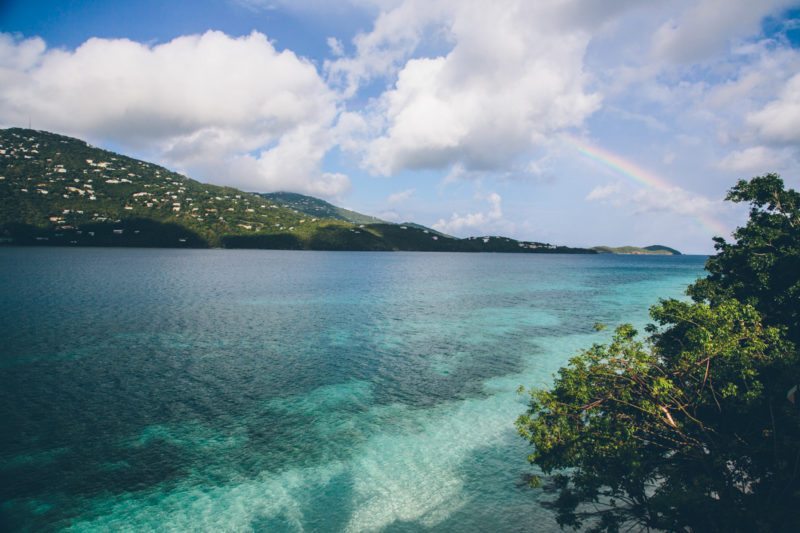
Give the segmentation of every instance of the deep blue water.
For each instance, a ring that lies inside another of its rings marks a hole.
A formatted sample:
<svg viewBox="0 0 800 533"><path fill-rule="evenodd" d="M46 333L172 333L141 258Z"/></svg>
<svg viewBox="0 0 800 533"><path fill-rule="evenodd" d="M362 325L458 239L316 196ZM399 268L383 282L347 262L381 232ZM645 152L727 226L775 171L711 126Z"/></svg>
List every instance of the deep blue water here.
<svg viewBox="0 0 800 533"><path fill-rule="evenodd" d="M575 351L608 337L591 329L594 322L645 324L648 306L667 296L680 297L687 284L701 275L705 257L676 257L113 249L0 249L0 530L38 530L415 531L511 531L556 529L551 513L536 503L541 493L523 486L528 446L514 432L513 421L525 409L525 398L514 393L518 385L543 385Z"/></svg>

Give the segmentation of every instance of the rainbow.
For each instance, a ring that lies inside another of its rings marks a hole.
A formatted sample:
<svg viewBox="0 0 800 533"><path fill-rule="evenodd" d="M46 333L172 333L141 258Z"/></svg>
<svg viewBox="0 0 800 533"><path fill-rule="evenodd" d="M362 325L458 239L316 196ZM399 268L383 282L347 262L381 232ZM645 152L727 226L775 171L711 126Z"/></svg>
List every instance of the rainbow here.
<svg viewBox="0 0 800 533"><path fill-rule="evenodd" d="M664 179L640 167L631 161L611 152L571 137L564 137L565 142L577 150L583 157L596 162L612 170L615 174L625 177L630 181L650 189L665 191L682 190L679 186L670 183ZM727 226L706 212L693 216L703 228L713 235L727 236L729 232Z"/></svg>

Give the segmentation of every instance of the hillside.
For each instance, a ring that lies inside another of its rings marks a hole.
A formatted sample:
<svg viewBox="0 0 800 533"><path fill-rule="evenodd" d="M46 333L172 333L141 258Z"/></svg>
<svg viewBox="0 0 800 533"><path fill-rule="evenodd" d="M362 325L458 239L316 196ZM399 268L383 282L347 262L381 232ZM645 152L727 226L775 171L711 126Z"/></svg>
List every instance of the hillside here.
<svg viewBox="0 0 800 533"><path fill-rule="evenodd" d="M94 147L80 140L42 131L13 128L0 131L0 243L26 245L201 247L385 251L396 250L433 251L554 253L597 253L592 250L554 246L546 243L524 242L502 237L457 239L416 224L391 224L376 218L340 208L319 199L292 193L254 194L232 188L201 183L157 165Z"/></svg>
<svg viewBox="0 0 800 533"><path fill-rule="evenodd" d="M653 245L645 247L625 246L620 247L598 246L591 248L599 253L604 253L628 255L682 255L679 251L669 247L661 245Z"/></svg>
<svg viewBox="0 0 800 533"><path fill-rule="evenodd" d="M655 253L664 252L668 253L672 255L682 255L682 253L676 249L672 248L662 245L652 245L644 248L647 250Z"/></svg>
<svg viewBox="0 0 800 533"><path fill-rule="evenodd" d="M336 206L326 201L313 197L296 193L282 192L276 192L274 193L259 193L258 195L276 204L308 215L314 217L339 220L356 224L384 224L386 222L378 218L363 214Z"/></svg>

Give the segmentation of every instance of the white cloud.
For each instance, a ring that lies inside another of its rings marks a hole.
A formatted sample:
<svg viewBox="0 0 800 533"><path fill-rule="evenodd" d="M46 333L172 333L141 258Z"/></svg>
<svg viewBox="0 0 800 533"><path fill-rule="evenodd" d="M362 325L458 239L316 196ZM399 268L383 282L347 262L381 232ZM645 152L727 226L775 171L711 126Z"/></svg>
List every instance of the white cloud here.
<svg viewBox="0 0 800 533"><path fill-rule="evenodd" d="M761 145L783 145L800 140L800 136L794 136L792 118L800 117L800 84L796 75L800 66L800 53L788 46L778 46L772 41L762 41L740 49L735 61L716 67L725 73L725 79L715 84L708 84L701 99L686 106L698 117L702 117L716 129L716 139L719 144L726 145L728 150L735 147L739 150Z"/></svg>
<svg viewBox="0 0 800 533"><path fill-rule="evenodd" d="M37 37L19 41L15 39L12 35L0 33L0 76L7 77L13 77L18 71L24 71L33 67L38 63L46 49L46 44L41 38Z"/></svg>
<svg viewBox="0 0 800 533"><path fill-rule="evenodd" d="M667 212L687 216L699 216L712 215L718 212L722 206L722 202L711 200L703 196L678 187L656 189L637 189L627 200L635 213Z"/></svg>
<svg viewBox="0 0 800 533"><path fill-rule="evenodd" d="M351 57L343 57L325 63L325 69L332 84L342 87L345 96L353 96L363 82L377 76L385 76L396 71L415 49L422 38L424 30L431 24L445 15L444 2L426 2L418 0L407 0L380 12L371 32L358 34L352 41L357 53Z"/></svg>
<svg viewBox="0 0 800 533"><path fill-rule="evenodd" d="M723 203L717 200L711 200L704 196L676 186L652 188L634 188L626 186L621 182L615 182L605 185L596 187L587 195L586 200L592 202L600 202L608 204L618 209L626 209L633 214L665 212L683 216L712 216L721 210Z"/></svg>
<svg viewBox="0 0 800 533"><path fill-rule="evenodd" d="M342 42L338 39L334 37L328 37L326 42L331 52L331 54L337 57L344 55L344 50Z"/></svg>
<svg viewBox="0 0 800 533"><path fill-rule="evenodd" d="M502 199L500 195L493 191L484 198L489 204L489 208L485 211L472 213L461 215L454 212L449 220L441 219L431 226L437 230L449 234L459 234L464 230L470 228L487 230L503 218L502 205Z"/></svg>
<svg viewBox="0 0 800 533"><path fill-rule="evenodd" d="M353 40L356 51L354 56L327 62L326 68L332 81L343 86L345 94L352 96L361 84L376 77L395 76L421 44L435 45L464 43L472 37L461 30L468 17L483 18L485 29L478 28L473 43L491 51L497 44L492 40L504 33L493 28L498 24L507 29L509 20L519 15L526 17L519 25L528 26L532 36L546 28L557 41L561 32L572 32L578 30L599 30L604 24L623 11L641 5L641 0L609 0L599 3L595 0L553 0L535 3L513 0L498 0L490 2L455 0L350 0L343 3L362 8L376 8L380 10L371 30L357 35ZM316 10L332 4L323 0L304 0L283 2L289 5L312 7ZM511 38L516 39L522 34L517 29Z"/></svg>
<svg viewBox="0 0 800 533"><path fill-rule="evenodd" d="M800 145L800 129L798 125L800 121L800 74L796 74L786 82L777 98L767 104L760 110L750 114L747 118L747 122L754 127L759 135L768 141L779 143L788 143Z"/></svg>
<svg viewBox="0 0 800 533"><path fill-rule="evenodd" d="M779 170L783 168L789 161L792 156L785 150L777 150L769 147L761 146L753 146L741 150L737 150L730 153L720 161L718 166L725 170L742 173L755 173L762 174Z"/></svg>
<svg viewBox="0 0 800 533"><path fill-rule="evenodd" d="M380 134L362 145L364 166L373 173L388 175L404 169L444 168L460 164L466 171L507 169L517 158L541 143L554 132L579 125L600 105L600 96L586 88L590 82L581 65L590 34L576 22L575 2L535 3L515 0L487 3L465 2L423 2L410 0L378 17L373 31L355 38L356 55L327 64L331 78L344 77L348 95L363 81L396 73L395 86L383 93L370 110L372 123L381 122ZM426 35L433 35L450 50L442 56L408 58Z"/></svg>
<svg viewBox="0 0 800 533"><path fill-rule="evenodd" d="M278 52L264 35L256 32L237 38L211 31L201 35L186 36L153 46L122 39L90 39L73 51L46 48L39 39L16 41L5 35L0 41L0 122L9 125L26 124L30 115L35 127L118 144L152 155L168 165L184 168L199 177L260 190L284 188L333 196L347 189L347 177L321 174L321 160L333 143L329 130L337 115L336 99L311 63L289 51Z"/></svg>
<svg viewBox="0 0 800 533"><path fill-rule="evenodd" d="M620 20L613 34L592 37L584 67L598 76L597 90L604 95L604 111L587 120L587 135L623 159L634 159L640 167L679 187L677 191L643 192L637 200L630 192L615 205L620 213L631 213L635 201L641 202L638 211L662 212L699 217L706 207L728 221L735 217L717 203L736 179L776 170L792 176L798 168L797 148L800 137L792 126L797 120L792 111L798 89L790 83L800 70L800 53L780 33L762 34L763 18L779 13L781 2L725 2L725 9L714 1L658 3ZM664 128L646 128L622 124L616 117L633 118L633 113L655 118ZM658 32L651 54L641 53L641 43ZM734 21L725 12L715 19L716 8L740 14L743 20ZM655 42L665 36L666 27L674 40L668 48L663 40L658 48ZM696 44L694 39L711 41ZM708 31L696 28L708 25Z"/></svg>
<svg viewBox="0 0 800 533"><path fill-rule="evenodd" d="M758 32L760 22L764 17L792 4L787 0L704 0L691 4L677 19L666 22L653 35L653 53L658 58L679 63L702 61L717 53L725 51L733 40Z"/></svg>
<svg viewBox="0 0 800 533"><path fill-rule="evenodd" d="M405 202L412 197L416 193L416 189L412 188L390 194L387 199L387 202L392 205L401 203Z"/></svg>
<svg viewBox="0 0 800 533"><path fill-rule="evenodd" d="M451 167L449 171L442 180L442 185L447 185L455 182L466 177L468 173L464 168L462 164L456 163Z"/></svg>
<svg viewBox="0 0 800 533"><path fill-rule="evenodd" d="M617 182L595 187L586 197L586 201L591 201L604 200L617 194L621 191L622 187L621 183Z"/></svg>

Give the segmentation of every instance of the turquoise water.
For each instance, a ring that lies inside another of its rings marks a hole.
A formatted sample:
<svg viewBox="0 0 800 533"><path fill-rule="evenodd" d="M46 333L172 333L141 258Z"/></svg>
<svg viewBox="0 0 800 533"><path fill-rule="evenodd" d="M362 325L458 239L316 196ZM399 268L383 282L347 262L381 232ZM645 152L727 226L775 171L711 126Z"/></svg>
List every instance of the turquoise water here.
<svg viewBox="0 0 800 533"><path fill-rule="evenodd" d="M0 254L0 450L0 530L134 531L165 530L284 531L509 531L557 529L551 513L536 503L541 494L524 486L528 446L515 433L512 422L526 406L516 387L548 384L554 371L579 349L608 337L591 329L594 322L645 324L648 307L660 297L678 296L702 271L704 257L673 257L109 249L0 249Z"/></svg>

